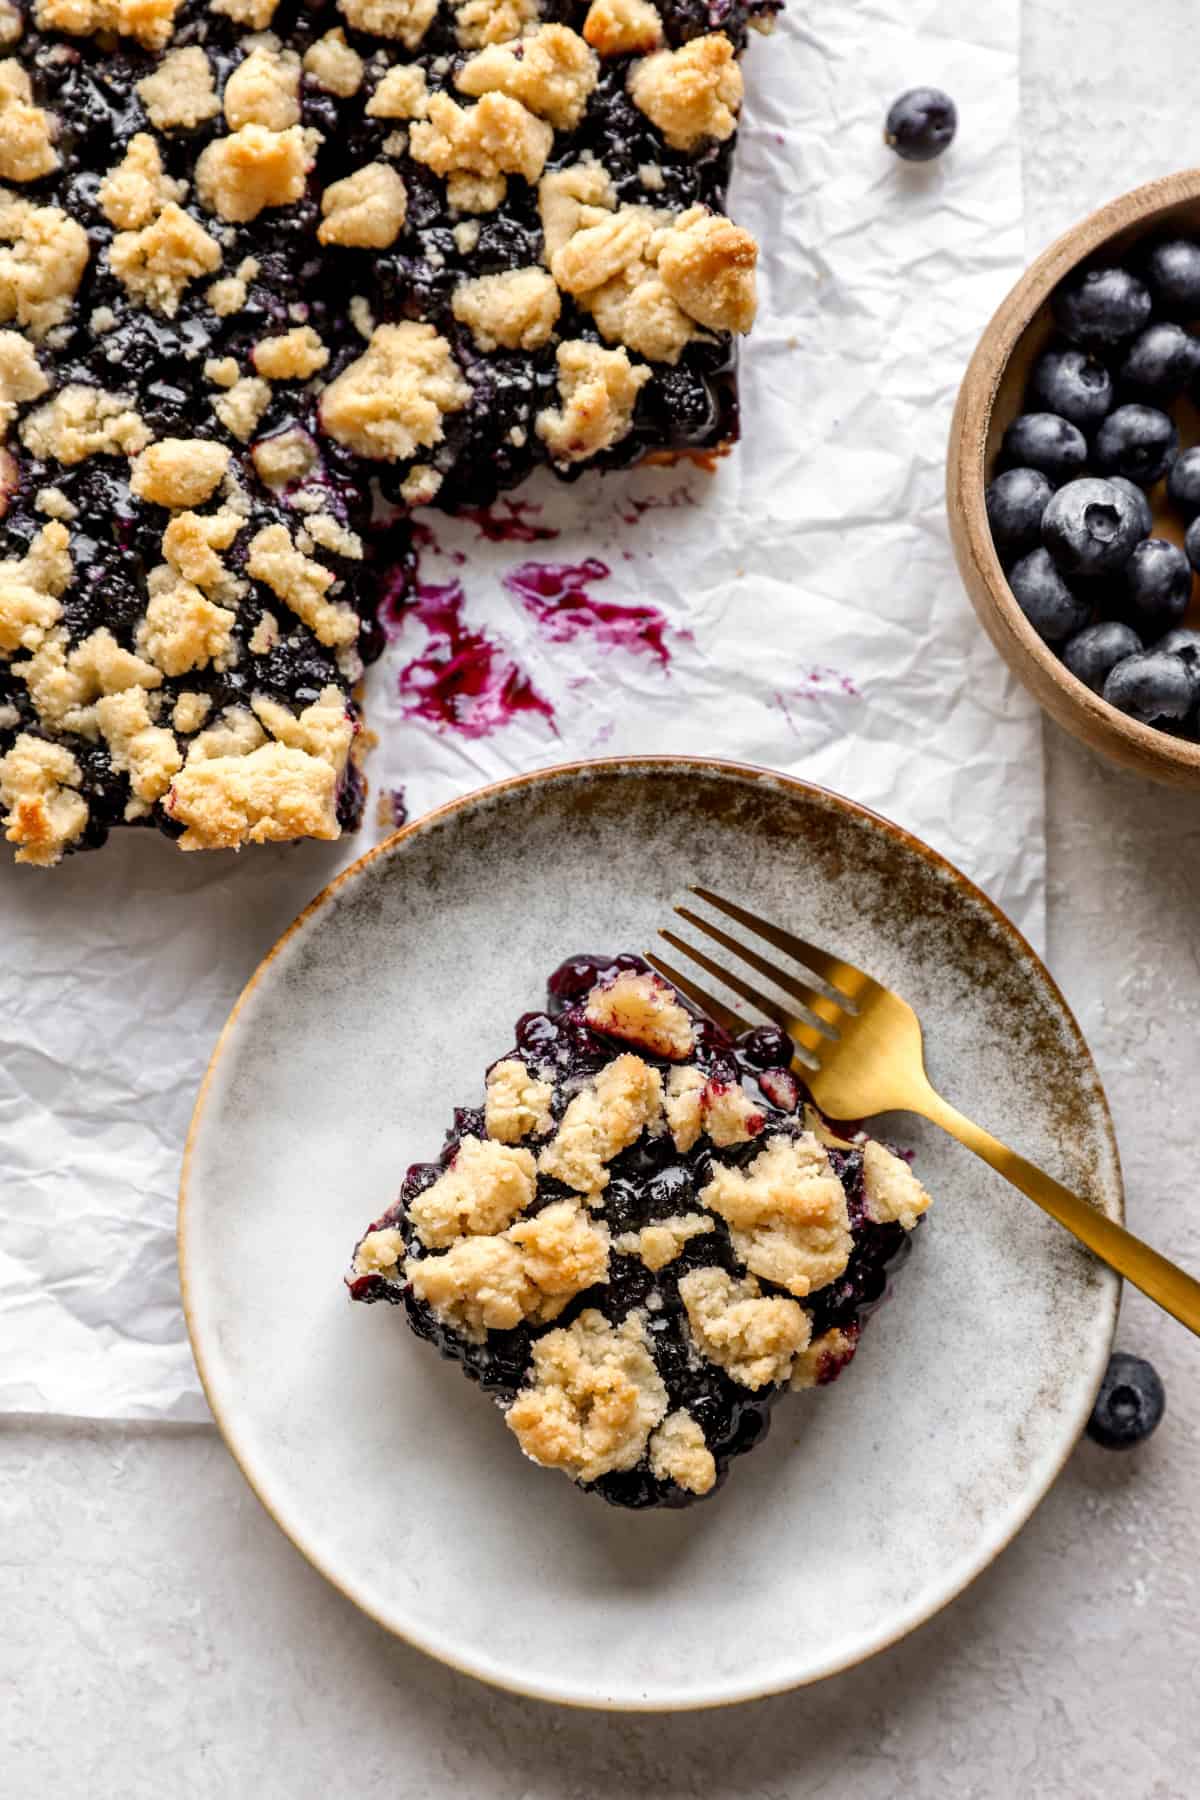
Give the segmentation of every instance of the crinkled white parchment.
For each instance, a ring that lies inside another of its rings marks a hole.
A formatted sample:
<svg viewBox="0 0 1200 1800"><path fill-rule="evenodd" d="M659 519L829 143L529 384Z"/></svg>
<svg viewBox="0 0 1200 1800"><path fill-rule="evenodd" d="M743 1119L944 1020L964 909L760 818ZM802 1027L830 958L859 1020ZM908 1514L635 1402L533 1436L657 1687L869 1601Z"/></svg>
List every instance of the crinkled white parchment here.
<svg viewBox="0 0 1200 1800"><path fill-rule="evenodd" d="M1017 0L968 9L947 0L796 0L773 37L749 44L746 115L731 209L763 245L760 321L742 361L743 446L712 477L685 467L530 488L531 518L559 535L536 543L486 542L475 525L433 520L439 550L422 554L423 578L463 584L462 618L553 707L554 721L531 711L488 735L465 736L407 716L399 672L431 651L428 628L410 618L369 681L369 715L382 740L368 767L374 795L402 788L410 815L506 773L590 754L696 751L772 765L841 789L915 830L973 875L1038 942L1044 901L1040 723L973 620L952 564L942 507L944 448L955 389L978 333L1022 265ZM199 1080L225 1014L260 957L308 899L376 836L374 806L357 841L185 858L152 834L118 834L102 854L71 859L51 875L0 865L0 928L5 946L0 1074L0 1409L114 1417L204 1417L177 1297L173 1214L181 1150ZM585 584L594 599L660 609L670 661L587 632L553 643L502 578L528 559L578 564L592 556L610 569ZM901 166L881 147L881 118L892 96L917 82L944 86L960 104L960 138L942 163Z"/></svg>

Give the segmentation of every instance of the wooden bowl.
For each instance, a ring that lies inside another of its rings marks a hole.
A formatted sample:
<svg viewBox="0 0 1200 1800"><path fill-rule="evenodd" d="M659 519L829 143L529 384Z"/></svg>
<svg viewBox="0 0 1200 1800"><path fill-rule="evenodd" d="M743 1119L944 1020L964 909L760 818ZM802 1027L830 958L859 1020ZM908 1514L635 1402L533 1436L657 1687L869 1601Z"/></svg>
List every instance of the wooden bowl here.
<svg viewBox="0 0 1200 1800"><path fill-rule="evenodd" d="M947 497L950 532L959 568L977 614L1008 665L1055 721L1075 737L1120 766L1176 787L1200 789L1200 746L1140 724L1109 705L1076 679L1029 624L1012 594L994 546L986 515L985 492L1006 428L1023 409L1023 397L1030 369L1055 332L1049 303L1055 288L1080 264L1096 258L1120 260L1139 239L1167 233L1200 237L1200 169L1153 181L1110 203L1064 234L1028 269L988 324L964 377L952 422L947 471ZM1164 481L1150 491L1155 534L1182 543L1184 525L1167 505ZM1188 401L1172 408L1183 448L1200 441L1200 412ZM1200 624L1195 588L1187 624Z"/></svg>

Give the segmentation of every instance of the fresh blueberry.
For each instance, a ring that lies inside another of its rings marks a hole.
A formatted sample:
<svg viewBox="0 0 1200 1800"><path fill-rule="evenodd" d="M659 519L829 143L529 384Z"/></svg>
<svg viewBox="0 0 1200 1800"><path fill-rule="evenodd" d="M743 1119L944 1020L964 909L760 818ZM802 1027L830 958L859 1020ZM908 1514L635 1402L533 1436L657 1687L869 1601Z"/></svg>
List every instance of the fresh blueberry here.
<svg viewBox="0 0 1200 1800"><path fill-rule="evenodd" d="M1141 537L1141 521L1136 507L1128 495L1112 483L1090 477L1071 482L1053 494L1042 519L1042 539L1060 570L1067 575L1095 576L1113 573L1128 561Z"/></svg>
<svg viewBox="0 0 1200 1800"><path fill-rule="evenodd" d="M1071 673L1094 692L1100 693L1109 674L1118 663L1142 651L1144 645L1130 626L1114 620L1108 620L1084 627L1061 648L1062 660Z"/></svg>
<svg viewBox="0 0 1200 1800"><path fill-rule="evenodd" d="M1150 538L1138 544L1115 583L1113 610L1148 642L1178 625L1187 611L1192 592L1192 570L1186 553L1179 546L1161 538Z"/></svg>
<svg viewBox="0 0 1200 1800"><path fill-rule="evenodd" d="M1151 295L1145 285L1126 269L1112 266L1088 269L1071 277L1058 288L1053 301L1054 315L1065 334L1077 344L1110 348L1139 333L1149 321L1152 309Z"/></svg>
<svg viewBox="0 0 1200 1800"><path fill-rule="evenodd" d="M1143 486L1150 486L1166 472L1177 451L1179 434L1170 416L1158 409L1134 403L1118 407L1104 422L1096 436L1094 455L1095 466L1103 473L1119 474Z"/></svg>
<svg viewBox="0 0 1200 1800"><path fill-rule="evenodd" d="M1180 453L1172 464L1168 477L1168 494L1171 501L1184 516L1190 520L1200 514L1200 447L1194 447Z"/></svg>
<svg viewBox="0 0 1200 1800"><path fill-rule="evenodd" d="M1038 546L1043 516L1054 492L1045 475L1032 469L1013 469L999 475L988 485L985 496L988 519L998 551L1003 555L1019 555Z"/></svg>
<svg viewBox="0 0 1200 1800"><path fill-rule="evenodd" d="M1194 570L1200 570L1200 515L1189 524L1185 535L1184 548Z"/></svg>
<svg viewBox="0 0 1200 1800"><path fill-rule="evenodd" d="M1152 647L1154 651L1174 655L1182 662L1191 679L1194 699L1200 703L1200 631L1186 627L1176 627L1169 631Z"/></svg>
<svg viewBox="0 0 1200 1800"><path fill-rule="evenodd" d="M1116 1352L1111 1357L1087 1429L1087 1436L1106 1449L1129 1449L1148 1438L1159 1425L1165 1411L1165 1391L1158 1373L1147 1360L1124 1352Z"/></svg>
<svg viewBox="0 0 1200 1800"><path fill-rule="evenodd" d="M1117 369L1118 384L1124 389L1150 400L1168 402L1181 395L1196 371L1200 344L1178 324L1160 320L1151 324L1127 345Z"/></svg>
<svg viewBox="0 0 1200 1800"><path fill-rule="evenodd" d="M1009 585L1023 613L1040 636L1048 642L1056 643L1080 631L1091 616L1092 602L1076 595L1056 566L1049 550L1039 547L1018 561L1009 572Z"/></svg>
<svg viewBox="0 0 1200 1800"><path fill-rule="evenodd" d="M1111 376L1104 365L1081 349L1071 347L1046 351L1034 366L1027 397L1030 406L1060 415L1086 432L1100 425L1112 408L1114 393Z"/></svg>
<svg viewBox="0 0 1200 1800"><path fill-rule="evenodd" d="M905 161L926 162L937 158L950 146L957 128L957 112L953 101L941 90L929 87L919 87L904 92L892 105L887 115L884 136L885 144Z"/></svg>
<svg viewBox="0 0 1200 1800"><path fill-rule="evenodd" d="M1181 658L1171 654L1150 651L1131 655L1114 666L1106 680L1102 692L1105 701L1142 723L1171 725L1186 718L1192 707L1192 680Z"/></svg>
<svg viewBox="0 0 1200 1800"><path fill-rule="evenodd" d="M1007 466L1030 468L1041 472L1056 487L1082 474L1087 464L1087 442L1082 432L1062 416L1044 412L1029 412L1021 415L1008 427L1003 440L1002 453Z"/></svg>
<svg viewBox="0 0 1200 1800"><path fill-rule="evenodd" d="M1153 528L1153 511L1144 490L1134 482L1123 476L1111 475L1106 477L1111 485L1128 495L1136 508L1139 526L1139 537L1144 538L1149 536Z"/></svg>
<svg viewBox="0 0 1200 1800"><path fill-rule="evenodd" d="M1200 316L1200 245L1185 238L1162 241L1151 249L1145 261L1145 276L1159 309L1174 317L1188 319Z"/></svg>

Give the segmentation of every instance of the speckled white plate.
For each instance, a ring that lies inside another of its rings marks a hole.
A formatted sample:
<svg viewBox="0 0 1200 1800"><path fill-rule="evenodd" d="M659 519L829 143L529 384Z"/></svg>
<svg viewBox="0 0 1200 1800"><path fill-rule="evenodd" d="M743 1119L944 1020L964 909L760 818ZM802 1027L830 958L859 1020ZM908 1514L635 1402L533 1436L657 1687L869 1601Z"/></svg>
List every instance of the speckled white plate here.
<svg viewBox="0 0 1200 1800"><path fill-rule="evenodd" d="M1045 1494L1085 1422L1110 1346L1119 1284L968 1152L914 1119L894 1119L889 1134L913 1144L937 1203L853 1365L832 1388L781 1400L767 1445L739 1462L716 1498L682 1513L621 1514L523 1459L495 1408L388 1309L349 1304L341 1278L357 1233L390 1202L408 1162L435 1154L454 1103L476 1103L485 1065L510 1045L516 1016L541 1004L545 975L575 950L644 950L688 883L703 881L849 956L910 998L924 1022L932 1078L958 1106L1119 1217L1121 1178L1107 1105L1087 1048L1049 976L1017 932L968 881L905 833L821 789L735 766L675 760L595 763L506 782L435 812L362 858L311 905L261 966L224 1029L197 1105L181 1184L179 1257L197 1366L228 1444L268 1511L316 1567L382 1625L456 1667L521 1692L588 1706L669 1709L743 1700L811 1681L864 1659L932 1615L991 1561Z"/></svg>

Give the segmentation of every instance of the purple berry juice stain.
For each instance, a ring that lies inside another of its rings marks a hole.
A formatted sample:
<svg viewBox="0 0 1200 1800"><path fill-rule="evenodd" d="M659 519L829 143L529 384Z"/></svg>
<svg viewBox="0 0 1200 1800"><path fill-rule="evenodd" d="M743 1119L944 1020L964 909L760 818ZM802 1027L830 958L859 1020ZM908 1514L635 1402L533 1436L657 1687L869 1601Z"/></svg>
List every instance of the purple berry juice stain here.
<svg viewBox="0 0 1200 1800"><path fill-rule="evenodd" d="M489 507L463 509L458 516L475 524L482 539L491 542L512 542L527 543L552 540L559 535L558 529L536 522L533 516L541 512L540 504L526 500L502 498Z"/></svg>
<svg viewBox="0 0 1200 1800"><path fill-rule="evenodd" d="M566 643L586 634L607 648L620 648L636 653L646 650L666 668L672 660L664 638L669 623L658 609L647 604L623 604L598 598L590 591L590 585L607 579L611 572L607 564L593 557L577 564L532 561L521 564L503 577L504 586L515 596L553 642Z"/></svg>
<svg viewBox="0 0 1200 1800"><path fill-rule="evenodd" d="M419 718L472 739L488 736L524 714L540 715L555 729L553 706L534 688L531 679L502 647L465 623L461 615L465 597L458 579L439 585L418 583L406 608L426 629L430 637L425 650L401 669L397 686L406 717Z"/></svg>

